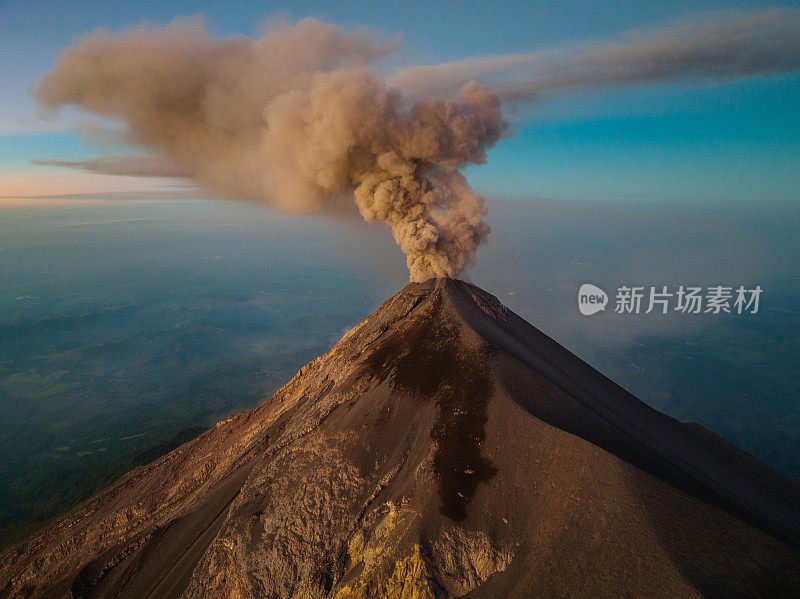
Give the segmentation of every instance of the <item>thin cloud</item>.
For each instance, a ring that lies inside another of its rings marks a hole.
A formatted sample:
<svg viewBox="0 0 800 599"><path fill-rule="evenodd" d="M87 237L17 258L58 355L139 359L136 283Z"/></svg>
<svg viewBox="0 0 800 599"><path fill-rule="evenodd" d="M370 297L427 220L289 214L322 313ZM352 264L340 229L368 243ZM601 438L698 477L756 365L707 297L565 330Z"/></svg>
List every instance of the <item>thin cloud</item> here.
<svg viewBox="0 0 800 599"><path fill-rule="evenodd" d="M800 10L775 9L748 13L713 13L661 27L635 30L611 39L589 42L533 53L474 58L436 65L403 67L388 82L410 94L444 95L471 80L491 86L505 102L526 102L545 96L584 93L590 90L665 82L726 82L751 77L783 74L800 69Z"/></svg>
<svg viewBox="0 0 800 599"><path fill-rule="evenodd" d="M190 177L191 173L181 168L166 158L139 154L124 154L108 156L92 159L72 161L66 160L40 159L31 160L31 163L40 166L50 166L61 167L107 175L141 177Z"/></svg>

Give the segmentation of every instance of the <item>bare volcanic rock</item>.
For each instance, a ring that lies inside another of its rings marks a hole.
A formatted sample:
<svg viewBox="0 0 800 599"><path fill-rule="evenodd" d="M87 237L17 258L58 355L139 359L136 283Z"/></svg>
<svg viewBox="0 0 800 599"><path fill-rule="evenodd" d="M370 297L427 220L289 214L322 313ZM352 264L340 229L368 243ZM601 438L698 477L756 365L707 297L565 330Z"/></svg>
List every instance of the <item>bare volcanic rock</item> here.
<svg viewBox="0 0 800 599"><path fill-rule="evenodd" d="M331 351L308 364L270 400L251 411L233 416L166 456L133 472L61 518L53 527L0 555L0 597L260 598L619 597L787 597L800 595L800 487L696 424L683 424L652 410L500 304L496 298L465 282L443 279L408 285L349 333Z"/></svg>

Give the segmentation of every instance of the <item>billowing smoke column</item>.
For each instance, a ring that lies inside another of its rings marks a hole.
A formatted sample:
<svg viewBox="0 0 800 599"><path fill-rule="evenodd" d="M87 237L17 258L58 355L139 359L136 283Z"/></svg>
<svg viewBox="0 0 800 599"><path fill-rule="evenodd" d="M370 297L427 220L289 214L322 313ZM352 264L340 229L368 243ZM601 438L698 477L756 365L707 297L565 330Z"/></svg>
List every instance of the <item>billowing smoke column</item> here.
<svg viewBox="0 0 800 599"><path fill-rule="evenodd" d="M204 186L230 196L268 203L293 212L313 212L349 192L366 221L387 223L407 259L411 281L455 275L473 260L477 248L488 232L482 198L471 190L459 169L468 163L483 163L486 149L496 142L505 126L498 97L488 88L471 82L462 86L448 100L424 99L411 103L366 66L393 50L393 45L380 45L363 35L347 35L334 26L308 18L294 26L276 25L257 40L244 37L219 40L209 36L199 21L179 21L161 29L140 28L117 35L98 31L64 52L52 72L46 75L35 92L39 104L51 110L66 104L127 123L132 143L169 158L175 171L187 173Z"/></svg>

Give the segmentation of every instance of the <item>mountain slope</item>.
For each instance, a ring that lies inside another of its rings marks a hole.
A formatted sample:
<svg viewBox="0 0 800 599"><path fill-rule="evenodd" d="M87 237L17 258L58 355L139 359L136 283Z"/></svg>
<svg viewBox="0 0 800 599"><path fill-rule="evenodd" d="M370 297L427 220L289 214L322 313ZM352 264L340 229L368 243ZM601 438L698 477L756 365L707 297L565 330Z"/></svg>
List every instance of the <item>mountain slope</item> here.
<svg viewBox="0 0 800 599"><path fill-rule="evenodd" d="M238 414L152 464L136 470L65 516L51 529L0 556L0 597L431 597L628 596L673 597L790 596L800 591L800 491L796 485L697 425L683 424L650 409L474 286L449 279L409 285L346 335L331 351L307 365L270 400L250 412Z"/></svg>

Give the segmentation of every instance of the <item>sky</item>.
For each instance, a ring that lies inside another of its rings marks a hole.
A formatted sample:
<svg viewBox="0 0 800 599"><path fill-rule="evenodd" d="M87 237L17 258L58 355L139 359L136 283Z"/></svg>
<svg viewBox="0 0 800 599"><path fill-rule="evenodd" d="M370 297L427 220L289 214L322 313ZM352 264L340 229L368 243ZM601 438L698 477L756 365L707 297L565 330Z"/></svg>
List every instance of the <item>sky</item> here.
<svg viewBox="0 0 800 599"><path fill-rule="evenodd" d="M566 8L558 2L461 2L455 11L451 2L332 2L126 2L117 0L71 2L2 0L0 10L0 197L156 190L175 187L175 179L102 175L32 162L38 160L76 161L114 153L86 131L97 118L64 110L57 120L41 119L28 93L75 38L102 26L115 32L144 23L164 26L179 16L204 15L215 35L223 37L239 34L258 37L269 19L281 18L295 21L311 15L350 31L365 27L381 40L402 36L398 50L381 67L389 77L398 66L436 64L469 58L528 53L614 38L629 31L733 11L759 11L782 6L795 11L797 6L760 2L573 2ZM630 198L649 201L694 200L765 202L800 201L800 74L797 70L769 76L746 77L724 82L675 82L622 86L520 103L505 113L511 124L510 134L489 151L487 164L467 168L467 179L482 195L555 199Z"/></svg>

